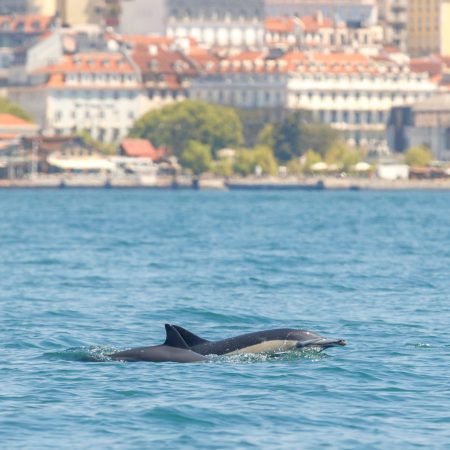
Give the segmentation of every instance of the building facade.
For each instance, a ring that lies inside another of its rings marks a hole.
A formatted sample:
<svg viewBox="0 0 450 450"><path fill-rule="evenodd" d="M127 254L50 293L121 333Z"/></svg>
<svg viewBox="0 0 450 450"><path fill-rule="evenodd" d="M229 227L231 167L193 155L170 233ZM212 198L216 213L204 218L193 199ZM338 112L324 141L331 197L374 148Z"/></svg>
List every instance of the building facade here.
<svg viewBox="0 0 450 450"><path fill-rule="evenodd" d="M142 91L139 70L124 52L90 52L73 55L64 55L59 61L36 70L29 75L29 85L10 87L8 96L13 101L23 106L28 110L47 136L70 135L85 131L101 142L117 142L126 135L139 114Z"/></svg>
<svg viewBox="0 0 450 450"><path fill-rule="evenodd" d="M409 127L407 131L409 139L410 146L424 146L432 150L434 156L439 160L450 161L450 93L445 93L431 98L425 101L416 103L412 108L413 114L413 126Z"/></svg>
<svg viewBox="0 0 450 450"><path fill-rule="evenodd" d="M384 31L385 42L386 44L397 48L406 52L408 39L408 12L409 0L379 0L379 15L380 23L383 27Z"/></svg>
<svg viewBox="0 0 450 450"><path fill-rule="evenodd" d="M268 17L266 20L266 43L270 46L275 46L294 47L302 49L311 48L315 50L358 49L358 51L370 53L377 53L383 42L383 31L380 25L363 25L356 27L349 27L345 22L325 17L320 11L311 16L295 17Z"/></svg>
<svg viewBox="0 0 450 450"><path fill-rule="evenodd" d="M345 22L350 25L364 23L368 25L370 24L375 25L378 21L378 8L376 0L266 0L266 8L268 16L294 16L301 17L315 14L318 11L322 12L326 17L333 19L337 18Z"/></svg>
<svg viewBox="0 0 450 450"><path fill-rule="evenodd" d="M95 24L104 25L106 16L105 16L108 0L57 0L57 9L63 24L74 25Z"/></svg>
<svg viewBox="0 0 450 450"><path fill-rule="evenodd" d="M381 61L359 54L336 54L291 52L277 59L266 59L263 53L244 54L223 61L209 73L202 76L193 82L190 97L215 103L227 105L239 108L305 110L310 112L316 121L329 124L334 128L351 144L363 146L375 150L386 148L386 126L390 109L394 106L409 105L426 98L437 91L438 87L426 74L413 73L407 67L388 61Z"/></svg>
<svg viewBox="0 0 450 450"><path fill-rule="evenodd" d="M166 7L166 36L179 38L190 37L209 47L243 47L252 48L264 46L264 21L265 17L264 0L248 0L244 2L240 0L167 0Z"/></svg>

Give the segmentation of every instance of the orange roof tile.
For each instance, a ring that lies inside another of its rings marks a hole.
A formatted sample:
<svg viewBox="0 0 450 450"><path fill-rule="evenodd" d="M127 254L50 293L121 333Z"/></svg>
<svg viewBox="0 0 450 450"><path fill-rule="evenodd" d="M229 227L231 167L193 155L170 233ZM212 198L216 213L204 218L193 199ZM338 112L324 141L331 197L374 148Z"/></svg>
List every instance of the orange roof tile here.
<svg viewBox="0 0 450 450"><path fill-rule="evenodd" d="M126 156L133 157L143 157L150 158L154 161L158 161L165 155L166 151L164 148L155 148L150 141L144 139L126 138L121 143L121 147L123 152Z"/></svg>
<svg viewBox="0 0 450 450"><path fill-rule="evenodd" d="M266 31L274 33L287 33L285 34L291 33L295 31L296 22L295 18L291 17L268 17L265 21L265 25Z"/></svg>
<svg viewBox="0 0 450 450"><path fill-rule="evenodd" d="M36 73L117 73L122 74L135 72L129 61L120 53L96 52L90 52L73 55L64 55L59 63L45 67L36 71Z"/></svg>
<svg viewBox="0 0 450 450"><path fill-rule="evenodd" d="M0 113L0 127L3 126L26 126L35 125L31 122L18 117L11 114L4 113Z"/></svg>

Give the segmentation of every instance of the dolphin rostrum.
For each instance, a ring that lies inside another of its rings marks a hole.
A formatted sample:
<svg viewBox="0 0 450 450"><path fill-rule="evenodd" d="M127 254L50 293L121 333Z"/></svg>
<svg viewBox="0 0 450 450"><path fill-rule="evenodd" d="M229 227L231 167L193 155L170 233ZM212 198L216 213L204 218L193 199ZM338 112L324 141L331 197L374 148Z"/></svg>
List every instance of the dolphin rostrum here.
<svg viewBox="0 0 450 450"><path fill-rule="evenodd" d="M312 349L320 351L333 346L345 346L347 341L340 339L328 339L311 331L295 329L277 329L245 334L218 341L208 341L179 326L166 324L166 339L163 345L136 348L108 355L113 359L129 361L174 362L190 362L207 361L207 355L229 355L253 353L265 353L282 352L297 349Z"/></svg>

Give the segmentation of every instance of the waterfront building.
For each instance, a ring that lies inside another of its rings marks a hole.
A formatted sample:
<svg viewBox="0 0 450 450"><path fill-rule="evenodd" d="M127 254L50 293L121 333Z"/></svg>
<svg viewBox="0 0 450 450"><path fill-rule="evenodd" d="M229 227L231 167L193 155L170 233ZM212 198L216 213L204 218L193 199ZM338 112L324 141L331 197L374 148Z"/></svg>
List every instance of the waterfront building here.
<svg viewBox="0 0 450 450"><path fill-rule="evenodd" d="M11 100L21 105L31 113L46 135L68 135L83 131L89 133L93 138L103 142L116 142L125 136L139 114L139 107L142 94L140 71L125 52L87 52L78 54L65 54L54 62L35 69L28 76L28 85L11 86L8 90L8 95Z"/></svg>
<svg viewBox="0 0 450 450"><path fill-rule="evenodd" d="M329 124L340 132L349 143L380 151L386 147L385 130L390 109L394 106L409 105L426 98L438 90L438 86L425 74L411 72L408 66L398 64L386 58L370 57L360 54L299 52L294 51L275 59L269 58L265 52L247 52L222 60L207 73L192 82L191 97L244 109L270 109L305 110L310 112L316 121Z"/></svg>
<svg viewBox="0 0 450 450"><path fill-rule="evenodd" d="M378 20L378 8L376 0L266 0L266 11L269 16L294 16L298 17L314 15L318 10L327 17L331 19L338 19L352 26L363 24L370 25L375 25Z"/></svg>
<svg viewBox="0 0 450 450"><path fill-rule="evenodd" d="M321 49L341 49L345 48L356 49L361 52L377 53L383 42L383 29L378 25L367 25L361 24L356 27L349 27L344 21L337 19L332 19L325 16L319 11L311 16L293 17L268 17L266 20L266 43L270 46L275 46Z"/></svg>
<svg viewBox="0 0 450 450"><path fill-rule="evenodd" d="M265 15L264 0L166 0L166 36L179 38L190 37L195 39L201 44L211 47L223 47L252 48L264 46L264 21Z"/></svg>
<svg viewBox="0 0 450 450"><path fill-rule="evenodd" d="M128 157L133 158L146 158L150 159L155 162L156 162L162 159L166 156L167 152L166 148L158 148L154 146L151 142L145 139L130 138L126 138L121 141L119 148L119 155Z"/></svg>
<svg viewBox="0 0 450 450"><path fill-rule="evenodd" d="M188 56L193 43L189 38L178 39L156 36L126 36L121 39L128 47L130 57L139 69L142 81L143 94L139 111L143 112L187 99L190 80L199 75L199 68Z"/></svg>

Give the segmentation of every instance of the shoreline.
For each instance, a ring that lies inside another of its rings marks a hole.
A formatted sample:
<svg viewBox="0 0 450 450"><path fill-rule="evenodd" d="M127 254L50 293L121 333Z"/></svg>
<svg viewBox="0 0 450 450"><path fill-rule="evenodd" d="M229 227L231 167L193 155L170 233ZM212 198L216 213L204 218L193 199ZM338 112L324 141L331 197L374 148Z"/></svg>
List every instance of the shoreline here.
<svg viewBox="0 0 450 450"><path fill-rule="evenodd" d="M220 178L202 178L197 181L186 176L175 181L171 178L162 178L153 183L144 184L134 181L118 182L102 179L80 179L46 178L7 180L0 180L0 190L19 189L48 189L52 190L75 189L104 189L167 190L219 190L223 191L244 190L303 190L308 191L331 190L368 191L409 190L425 190L450 191L450 179L402 180L392 180L324 177L320 178L280 178L276 177L258 178L236 178L227 180Z"/></svg>

